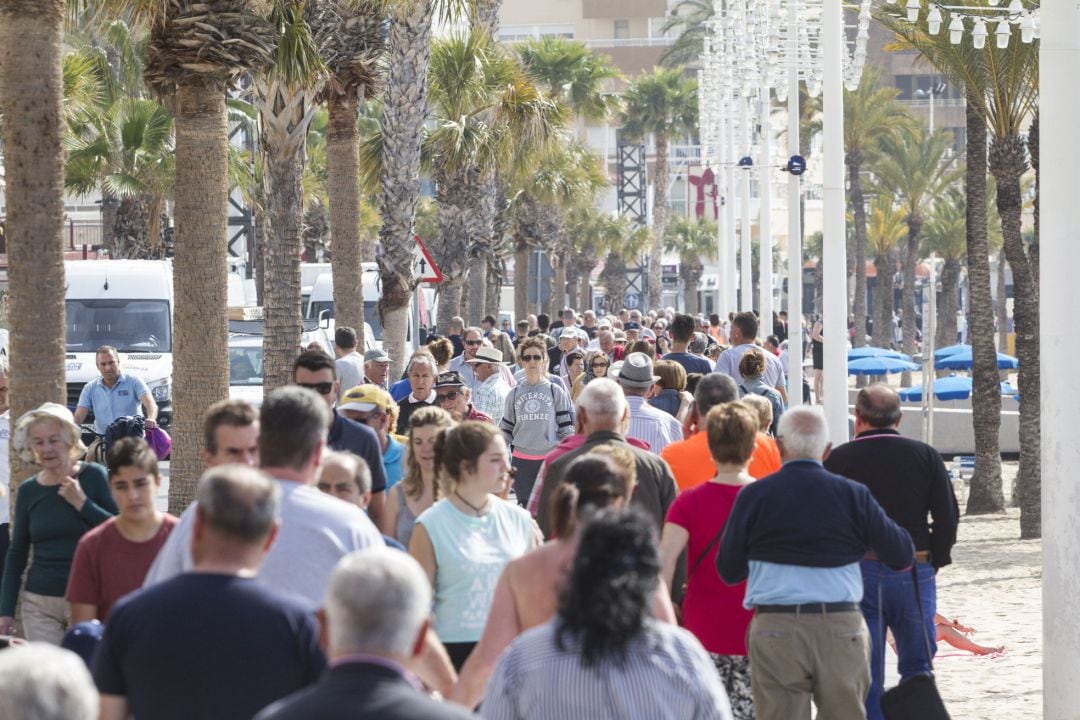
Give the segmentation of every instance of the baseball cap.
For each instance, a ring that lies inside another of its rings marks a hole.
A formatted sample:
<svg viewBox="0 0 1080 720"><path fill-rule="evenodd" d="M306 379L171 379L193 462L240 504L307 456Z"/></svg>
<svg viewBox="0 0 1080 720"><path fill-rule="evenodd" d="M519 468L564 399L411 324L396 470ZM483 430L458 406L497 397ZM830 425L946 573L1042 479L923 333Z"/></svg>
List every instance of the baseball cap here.
<svg viewBox="0 0 1080 720"><path fill-rule="evenodd" d="M629 321L624 324L624 330L628 331L631 330L640 330L641 328L640 324L634 321Z"/></svg>
<svg viewBox="0 0 1080 720"><path fill-rule="evenodd" d="M462 387L466 385L460 373L453 371L448 371L438 375L434 388L437 389L448 387Z"/></svg>
<svg viewBox="0 0 1080 720"><path fill-rule="evenodd" d="M392 360L385 351L381 349L372 349L365 352L364 357L364 362L384 362L388 363Z"/></svg>
<svg viewBox="0 0 1080 720"><path fill-rule="evenodd" d="M369 412L376 409L387 410L394 402L390 394L378 386L371 384L364 384L353 388L346 392L337 406L338 410L353 410L361 412Z"/></svg>

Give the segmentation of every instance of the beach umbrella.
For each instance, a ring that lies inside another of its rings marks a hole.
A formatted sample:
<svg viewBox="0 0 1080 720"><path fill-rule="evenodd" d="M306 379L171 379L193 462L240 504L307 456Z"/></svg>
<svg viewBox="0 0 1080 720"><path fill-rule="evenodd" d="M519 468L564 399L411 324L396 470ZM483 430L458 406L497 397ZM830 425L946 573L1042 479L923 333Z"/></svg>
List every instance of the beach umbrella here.
<svg viewBox="0 0 1080 720"><path fill-rule="evenodd" d="M972 394L972 378L968 377L949 376L935 379L932 385L935 398L942 401L967 399ZM899 391L900 398L907 402L920 402L923 397L923 386L909 387ZM1008 382L1001 382L1001 395L1010 395L1016 391Z"/></svg>
<svg viewBox="0 0 1080 720"><path fill-rule="evenodd" d="M919 365L898 358L882 357L869 357L855 360L848 363L848 375L864 374L869 375L885 375L885 374L919 370Z"/></svg>
<svg viewBox="0 0 1080 720"><path fill-rule="evenodd" d="M935 360L939 360L946 357L965 351L970 352L972 347L968 344L958 344L938 349L934 353Z"/></svg>
<svg viewBox="0 0 1080 720"><path fill-rule="evenodd" d="M912 358L907 355L893 350L873 347L863 347L849 350L847 356L849 361L872 357L883 357L903 360L910 362Z"/></svg>
<svg viewBox="0 0 1080 720"><path fill-rule="evenodd" d="M935 368L941 370L947 369L958 370L964 370L971 369L973 364L971 349L969 348L943 358L937 359L935 363ZM1016 358L1002 353L997 353L997 367L1000 369L1014 369L1018 367L1018 362Z"/></svg>

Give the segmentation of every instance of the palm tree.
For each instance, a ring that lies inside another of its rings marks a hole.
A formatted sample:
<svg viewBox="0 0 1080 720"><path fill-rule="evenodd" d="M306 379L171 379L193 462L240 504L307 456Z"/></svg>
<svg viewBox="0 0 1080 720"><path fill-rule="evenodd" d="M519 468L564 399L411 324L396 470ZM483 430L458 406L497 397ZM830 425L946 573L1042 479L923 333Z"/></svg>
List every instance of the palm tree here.
<svg viewBox="0 0 1080 720"><path fill-rule="evenodd" d="M619 217L621 229L620 237L610 245L600 278L605 288L608 311L615 312L621 307L628 286L627 271L627 263L634 261L654 243L651 230L644 226L633 226L627 218Z"/></svg>
<svg viewBox="0 0 1080 720"><path fill-rule="evenodd" d="M903 211L896 207L893 197L885 193L880 193L871 204L868 221L868 247L875 253L874 262L876 273L873 332L872 343L875 347L889 348L892 337L893 279L895 271L897 246L907 230Z"/></svg>
<svg viewBox="0 0 1080 720"><path fill-rule="evenodd" d="M374 97L382 79L385 39L383 34L386 0L323 0L317 5L312 23L316 41L330 74L322 93L328 111L326 159L329 218L333 247L331 259L334 278L334 311L336 323L355 328L361 336L364 331L364 314L361 287L362 270L361 201L359 160L360 138L358 122L358 103Z"/></svg>
<svg viewBox="0 0 1080 720"><path fill-rule="evenodd" d="M263 10L263 3L252 0L99 0L111 10L130 13L132 18L150 26L145 76L148 86L172 108L175 125L176 160L174 290L174 439L168 507L174 514L182 511L191 501L202 466L199 454L204 412L213 403L228 396L228 366L207 359L227 358L227 270L226 257L228 149L226 91L240 76L269 63L274 35Z"/></svg>
<svg viewBox="0 0 1080 720"><path fill-rule="evenodd" d="M678 34L673 43L663 53L660 58L660 64L666 67L679 67L699 62L703 51L707 23L714 16L714 3L710 0L680 0L671 11L662 29L665 35L677 30Z"/></svg>
<svg viewBox="0 0 1080 720"><path fill-rule="evenodd" d="M11 381L11 415L15 418L45 400L65 401L63 223L64 189L62 44L65 0L24 0L0 4L0 105L5 166L6 236L9 270ZM19 482L29 474L10 453L12 496Z"/></svg>
<svg viewBox="0 0 1080 720"><path fill-rule="evenodd" d="M865 345L867 308L866 258L867 247L865 201L862 172L865 165L883 141L897 138L900 131L912 123L910 115L896 100L900 90L881 87L881 69L872 65L865 70L856 91L844 90L844 133L845 163L848 174L849 197L852 211L855 240L854 266L855 284L852 314L855 322L854 346L859 347Z"/></svg>
<svg viewBox="0 0 1080 720"><path fill-rule="evenodd" d="M1013 273L1017 352L1020 363L1020 468L1017 480L1021 507L1021 536L1027 538L1041 535L1040 464L1040 370L1039 366L1038 295L1036 277L1021 231L1022 194L1021 177L1027 168L1026 150L1022 137L1023 124L1037 103L1039 42L1012 42L1003 50L992 43L977 51L965 43L953 45L942 35L932 36L916 26L908 24L892 11L878 13L883 23L898 36L897 46L916 50L944 74L967 89L969 109L969 140L973 123L981 121L990 131L992 139L987 167L997 182L997 209L1001 218L1005 254ZM982 394L989 394L991 373L996 384L996 365L988 339L972 351L976 364L976 386L982 374ZM999 510L1000 487L988 495L973 492L967 510L990 511ZM984 191L979 198L968 197L972 212L981 213L986 196ZM989 400L983 412L989 412L994 404ZM968 248L970 264L974 249ZM968 167L973 166L969 152ZM977 274L981 282L981 268Z"/></svg>
<svg viewBox="0 0 1080 720"><path fill-rule="evenodd" d="M590 306L590 290L592 274L601 259L623 235L623 226L618 219L600 211L595 206L589 205L572 209L568 214L567 227L572 253L568 275L569 281L569 292L568 307L581 308Z"/></svg>
<svg viewBox="0 0 1080 720"><path fill-rule="evenodd" d="M95 112L82 114L75 120L69 120L68 157L65 186L76 195L88 195L102 187L104 203L106 197L119 199L108 241L111 258L163 258L161 236L161 216L166 199L172 194L175 175L175 156L173 146L173 118L162 105L150 99L123 98Z"/></svg>
<svg viewBox="0 0 1080 720"><path fill-rule="evenodd" d="M902 253L903 263L903 286L902 299L903 321L903 353L913 355L916 327L915 318L915 281L925 211L962 176L963 167L956 164L951 152L952 134L944 132L929 133L920 126L904 128L897 137L887 139L882 144L881 160L873 165L879 184L899 199L904 206L908 231L907 241ZM907 387L911 382L911 374L905 371L901 383Z"/></svg>
<svg viewBox="0 0 1080 720"><path fill-rule="evenodd" d="M717 229L715 223L704 218L695 219L680 217L668 226L665 247L666 251L678 254L680 259L679 274L683 282L684 302L684 313L695 314L699 313L698 289L704 270L702 258L714 260L717 252Z"/></svg>
<svg viewBox="0 0 1080 720"><path fill-rule="evenodd" d="M696 131L697 115L697 82L685 78L679 69L656 69L653 73L639 76L632 81L624 94L625 103L623 132L628 139L643 140L650 134L655 138L655 169L653 175L653 244L649 250L648 287L648 307L660 307L661 291L663 241L668 213L667 189L670 182L670 171L668 161L668 147L671 139Z"/></svg>
<svg viewBox="0 0 1080 720"><path fill-rule="evenodd" d="M965 234L966 202L963 192L958 188L951 188L934 204L923 231L924 253L935 253L944 260L940 277L941 287L941 300L938 305L938 316L936 320L935 347L944 347L955 343L957 336L957 321L959 284L966 250Z"/></svg>
<svg viewBox="0 0 1080 720"><path fill-rule="evenodd" d="M486 34L472 32L436 42L431 53L429 100L436 123L427 140L431 150L440 220L439 237L430 247L446 279L440 288L438 323L444 327L460 308L460 299L470 262L477 279L476 289L486 291L487 252L476 253L476 248L490 249L495 199L490 189L497 170L525 162L530 152L544 144L564 121L563 111L536 86L517 59L493 44Z"/></svg>
<svg viewBox="0 0 1080 720"><path fill-rule="evenodd" d="M263 178L269 231L266 246L264 315L265 319L263 380L266 391L289 383L291 370L302 331L300 259L304 208L303 183L308 130L317 108L316 98L321 88L325 67L319 55L309 23L313 10L304 0L275 0L269 19L276 32L273 62L255 78L254 102L260 113L260 145L263 155Z"/></svg>
<svg viewBox="0 0 1080 720"><path fill-rule="evenodd" d="M585 44L559 37L545 37L538 40L531 40L520 45L516 49L528 73L536 79L550 96L567 107L578 117L595 123L604 122L621 107L618 96L605 92L606 84L620 77L620 73L607 57L590 50Z"/></svg>

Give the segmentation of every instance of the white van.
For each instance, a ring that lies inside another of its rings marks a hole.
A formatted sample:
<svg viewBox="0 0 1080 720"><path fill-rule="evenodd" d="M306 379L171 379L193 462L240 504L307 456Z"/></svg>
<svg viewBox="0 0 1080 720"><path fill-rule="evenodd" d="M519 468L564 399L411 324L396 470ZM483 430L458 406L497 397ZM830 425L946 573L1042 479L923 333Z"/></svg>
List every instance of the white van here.
<svg viewBox="0 0 1080 720"><path fill-rule="evenodd" d="M96 349L104 344L116 347L120 356L122 371L136 375L146 383L159 407L158 422L167 429L171 421L171 377L173 361L172 317L174 305L171 262L167 261L145 260L87 260L83 261L65 261L66 285L65 313L66 317L66 363L67 405L74 410L85 384L100 375L96 367Z"/></svg>
<svg viewBox="0 0 1080 720"><path fill-rule="evenodd" d="M365 337L373 339L376 347L382 348L383 329L377 308L381 295L381 285L377 263L362 263L362 285L365 327L371 329ZM323 273L316 278L304 316L309 320L333 319L333 278L331 273ZM431 326L430 319L434 319L434 311L432 307L433 291L422 286L418 291L420 303L420 324L426 326ZM415 347L413 336L413 315L410 311L407 338L407 346L411 352Z"/></svg>

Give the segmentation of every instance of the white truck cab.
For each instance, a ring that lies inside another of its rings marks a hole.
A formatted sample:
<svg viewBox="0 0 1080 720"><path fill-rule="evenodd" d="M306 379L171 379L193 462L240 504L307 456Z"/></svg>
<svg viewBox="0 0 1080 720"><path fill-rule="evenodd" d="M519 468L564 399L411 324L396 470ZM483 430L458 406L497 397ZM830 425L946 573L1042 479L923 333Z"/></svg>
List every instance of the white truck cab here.
<svg viewBox="0 0 1080 720"><path fill-rule="evenodd" d="M159 407L158 423L167 429L171 422L171 379L173 360L172 318L174 305L171 262L156 260L88 260L84 261L65 261L66 287L65 304L67 405L74 410L84 384L100 376L96 366L96 349L104 344L116 347L120 357L121 371L136 375L146 383Z"/></svg>

